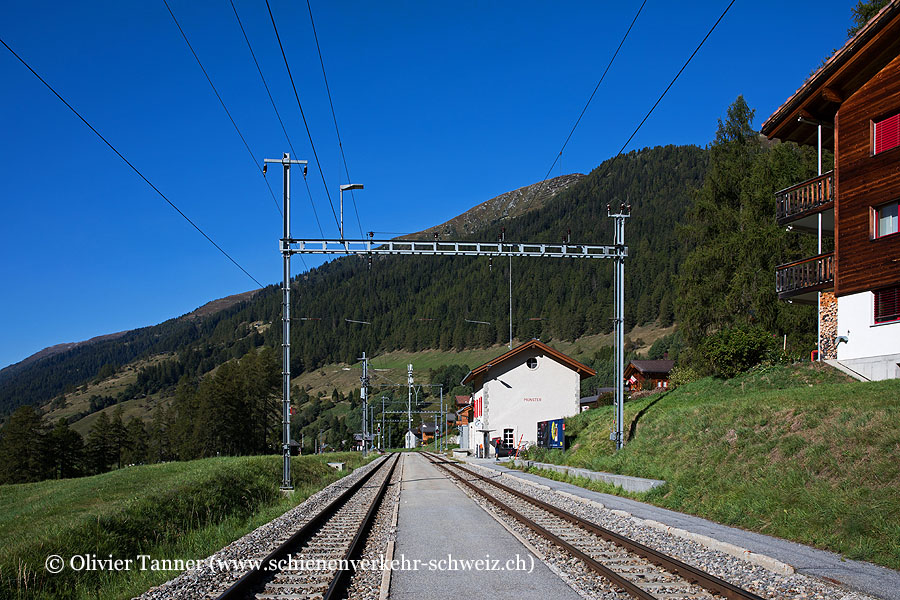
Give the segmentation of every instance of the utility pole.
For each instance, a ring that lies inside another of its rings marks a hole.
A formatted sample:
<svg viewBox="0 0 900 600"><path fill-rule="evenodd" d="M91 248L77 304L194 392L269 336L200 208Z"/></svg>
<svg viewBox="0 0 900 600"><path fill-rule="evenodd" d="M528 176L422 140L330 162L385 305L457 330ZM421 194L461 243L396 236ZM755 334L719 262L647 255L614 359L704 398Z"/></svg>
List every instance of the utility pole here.
<svg viewBox="0 0 900 600"><path fill-rule="evenodd" d="M509 258L508 282L509 284L509 349L512 349L513 332L512 309L512 274L511 270L512 266L512 256L510 253ZM501 243L505 241L505 227L503 227L501 233Z"/></svg>
<svg viewBox="0 0 900 600"><path fill-rule="evenodd" d="M616 429L610 438L615 441L616 450L620 450L624 444L623 432L624 382L624 281L625 245L625 219L630 217L630 205L621 204L618 213L612 213L608 204L608 216L614 219L614 245L619 251L614 258L615 334L616 389L615 393L616 411Z"/></svg>
<svg viewBox="0 0 900 600"><path fill-rule="evenodd" d="M413 378L413 365L408 363L408 412L407 410L408 418L408 432L411 432L411 425L412 421L411 417L412 411L411 412L412 400Z"/></svg>
<svg viewBox="0 0 900 600"><path fill-rule="evenodd" d="M283 236L280 242L280 249L283 259L283 297L282 301L283 315L282 319L283 339L282 345L283 353L283 367L282 371L283 385L283 404L282 408L283 426L283 477L281 489L285 491L293 490L290 472L290 337L290 278L291 274L290 263L291 252L290 243L290 168L292 164L303 164L305 176L307 160L291 160L289 153L284 153L282 159L264 159L263 173L266 174L266 163L281 163L283 167Z"/></svg>
<svg viewBox="0 0 900 600"><path fill-rule="evenodd" d="M367 439L368 419L367 391L369 382L368 371L368 360L364 351L361 359L363 362L363 373L360 379L362 384L361 388L362 410L362 437L363 457L367 457L367 448L368 444Z"/></svg>
<svg viewBox="0 0 900 600"><path fill-rule="evenodd" d="M822 336L821 332L822 314L822 305L821 300L822 296L822 292L818 290L817 295L817 361L822 361ZM817 171L818 176L822 176L822 125L820 121L817 125L817 154L818 158ZM822 213L820 210L817 215L817 253L820 257L822 253ZM822 186L825 184L820 181L818 185Z"/></svg>

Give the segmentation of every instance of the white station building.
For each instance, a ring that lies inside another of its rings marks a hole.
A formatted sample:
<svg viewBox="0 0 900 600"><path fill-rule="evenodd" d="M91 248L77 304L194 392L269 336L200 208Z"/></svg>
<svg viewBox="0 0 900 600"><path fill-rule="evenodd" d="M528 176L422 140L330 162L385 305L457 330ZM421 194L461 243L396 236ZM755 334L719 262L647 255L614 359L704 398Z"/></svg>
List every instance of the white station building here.
<svg viewBox="0 0 900 600"><path fill-rule="evenodd" d="M473 420L463 433L467 439L461 439L461 448L468 448L474 455L493 456L490 440L500 437L505 445L514 447L534 445L537 441L537 422L574 416L580 412L580 380L597 374L593 369L535 339L533 339L474 369L463 379L462 385L473 385Z"/></svg>

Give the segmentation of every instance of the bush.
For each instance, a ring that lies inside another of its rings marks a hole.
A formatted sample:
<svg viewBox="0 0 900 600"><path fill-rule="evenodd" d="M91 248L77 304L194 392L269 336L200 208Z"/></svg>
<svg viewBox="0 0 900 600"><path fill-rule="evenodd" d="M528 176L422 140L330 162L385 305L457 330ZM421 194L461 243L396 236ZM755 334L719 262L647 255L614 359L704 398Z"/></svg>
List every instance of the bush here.
<svg viewBox="0 0 900 600"><path fill-rule="evenodd" d="M701 346L701 351L714 375L727 379L731 378L762 362L777 362L781 357L778 341L769 332L758 326L742 327L721 330L707 339Z"/></svg>
<svg viewBox="0 0 900 600"><path fill-rule="evenodd" d="M670 372L669 377L669 385L670 389L674 389L681 385L684 385L700 378L701 374L693 368L686 366L674 366Z"/></svg>

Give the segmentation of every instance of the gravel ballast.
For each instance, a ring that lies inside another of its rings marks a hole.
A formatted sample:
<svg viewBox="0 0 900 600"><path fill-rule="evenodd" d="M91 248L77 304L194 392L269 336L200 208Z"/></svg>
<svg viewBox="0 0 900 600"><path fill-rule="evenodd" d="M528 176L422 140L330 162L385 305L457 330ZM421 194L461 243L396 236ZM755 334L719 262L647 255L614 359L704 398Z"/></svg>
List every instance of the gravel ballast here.
<svg viewBox="0 0 900 600"><path fill-rule="evenodd" d="M675 536L643 524L643 520L616 514L611 510L575 501L551 490L544 490L515 477L503 476L498 481L509 487L560 508L603 527L667 554L765 598L775 599L832 600L875 600L869 596L854 592L799 574L781 575L727 554L707 548L694 541ZM488 510L519 532L541 549L547 548L546 561L566 572L575 583L575 589L584 595L584 589L590 594L611 593L608 586L597 582L603 580L582 566L580 562L548 542L541 542L538 536L504 513L490 506ZM474 465L464 465L469 471L493 478L498 477L499 472ZM610 598L620 597L612 594Z"/></svg>
<svg viewBox="0 0 900 600"><path fill-rule="evenodd" d="M203 598L216 598L252 567L247 561L263 559L293 533L320 511L330 501L365 474L383 462L374 460L368 464L358 468L348 475L317 492L297 506L228 545L205 559L198 561L195 569L187 570L162 585L152 588L138 597L139 600L197 600Z"/></svg>

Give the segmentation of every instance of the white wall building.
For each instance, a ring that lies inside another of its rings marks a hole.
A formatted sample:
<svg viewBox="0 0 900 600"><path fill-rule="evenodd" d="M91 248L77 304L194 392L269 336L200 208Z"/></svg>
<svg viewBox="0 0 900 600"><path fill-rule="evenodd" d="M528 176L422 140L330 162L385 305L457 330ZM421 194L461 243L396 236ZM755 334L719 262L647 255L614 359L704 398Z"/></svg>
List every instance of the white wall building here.
<svg viewBox="0 0 900 600"><path fill-rule="evenodd" d="M469 447L477 451L480 446L488 457L494 454L489 440L499 437L508 446L533 445L537 440L537 422L577 415L580 409L580 381L596 374L591 368L551 348L538 340L531 340L472 370L461 382L465 385L473 385L474 419L469 428Z"/></svg>
<svg viewBox="0 0 900 600"><path fill-rule="evenodd" d="M868 291L837 298L837 331L840 341L837 345L837 359L842 365L871 380L878 380L900 378L900 320L879 323L875 316L875 304L873 292Z"/></svg>

